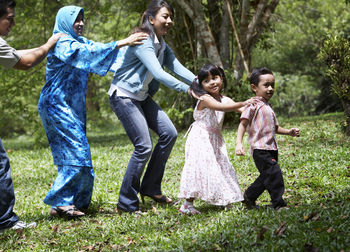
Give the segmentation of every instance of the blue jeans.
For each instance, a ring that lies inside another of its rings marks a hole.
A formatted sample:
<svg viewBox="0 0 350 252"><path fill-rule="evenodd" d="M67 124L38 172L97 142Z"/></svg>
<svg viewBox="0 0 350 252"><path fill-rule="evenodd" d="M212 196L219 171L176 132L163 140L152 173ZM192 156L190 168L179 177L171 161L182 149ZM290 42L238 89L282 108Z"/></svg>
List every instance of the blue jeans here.
<svg viewBox="0 0 350 252"><path fill-rule="evenodd" d="M11 177L11 170L8 156L4 148L0 138L0 230L11 227L19 220L17 216L13 211L13 209L15 202L15 198L13 185Z"/></svg>
<svg viewBox="0 0 350 252"><path fill-rule="evenodd" d="M133 144L135 149L129 162L126 171L119 194L118 208L127 211L132 212L139 209L139 200L137 196L138 192L144 195L161 195L161 183L163 176L166 163L173 147L177 137L177 133L176 129L171 121L164 111L149 97L144 101L138 101L124 97L118 97L115 92L110 98L110 106L121 122L126 132ZM160 137L152 153L152 141L149 129L151 129ZM140 187L140 179L146 164L150 157L150 159Z"/></svg>

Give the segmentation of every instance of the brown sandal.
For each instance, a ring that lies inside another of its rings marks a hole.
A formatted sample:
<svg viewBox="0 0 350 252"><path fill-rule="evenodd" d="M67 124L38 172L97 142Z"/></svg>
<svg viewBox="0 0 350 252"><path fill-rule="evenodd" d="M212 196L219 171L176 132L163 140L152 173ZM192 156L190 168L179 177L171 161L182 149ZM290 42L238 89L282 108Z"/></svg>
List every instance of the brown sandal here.
<svg viewBox="0 0 350 252"><path fill-rule="evenodd" d="M77 218L85 216L85 213L76 208L74 205L70 205L72 206L65 206L61 207L51 208L50 213L51 216L55 216L71 218Z"/></svg>

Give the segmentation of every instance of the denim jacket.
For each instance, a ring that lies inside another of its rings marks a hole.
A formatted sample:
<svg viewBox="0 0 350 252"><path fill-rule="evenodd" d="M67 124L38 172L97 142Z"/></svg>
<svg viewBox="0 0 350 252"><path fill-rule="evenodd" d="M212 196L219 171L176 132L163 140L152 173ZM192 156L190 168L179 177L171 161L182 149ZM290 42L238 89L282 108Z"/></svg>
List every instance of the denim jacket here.
<svg viewBox="0 0 350 252"><path fill-rule="evenodd" d="M120 57L116 60L122 61L115 65L117 65L112 83L112 85L116 85L133 93L138 93L141 89L149 71L153 77L153 79L149 85L149 95L152 96L158 91L160 83L162 83L167 86L178 91L187 92L189 86L175 78L171 75L163 70L163 66L165 66L171 71L181 78L186 83L191 84L195 77L194 74L182 65L175 56L173 52L166 43L162 65L158 60L155 50L153 37L149 35L148 39L143 41L144 44L140 45L125 47L125 50L121 50L125 53Z"/></svg>

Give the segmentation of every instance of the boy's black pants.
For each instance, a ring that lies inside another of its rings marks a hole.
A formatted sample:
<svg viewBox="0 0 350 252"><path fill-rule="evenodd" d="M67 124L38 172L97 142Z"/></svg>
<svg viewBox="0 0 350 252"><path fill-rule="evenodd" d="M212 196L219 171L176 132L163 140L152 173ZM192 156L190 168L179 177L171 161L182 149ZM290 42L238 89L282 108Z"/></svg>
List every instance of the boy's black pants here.
<svg viewBox="0 0 350 252"><path fill-rule="evenodd" d="M265 150L255 149L253 152L253 158L257 168L260 173L259 177L251 184L245 192L246 198L247 196L249 200L254 201L267 189L270 195L271 199L272 206L275 207L281 206L286 204L282 198L284 191L284 183L281 170L278 164L278 151L270 150Z"/></svg>

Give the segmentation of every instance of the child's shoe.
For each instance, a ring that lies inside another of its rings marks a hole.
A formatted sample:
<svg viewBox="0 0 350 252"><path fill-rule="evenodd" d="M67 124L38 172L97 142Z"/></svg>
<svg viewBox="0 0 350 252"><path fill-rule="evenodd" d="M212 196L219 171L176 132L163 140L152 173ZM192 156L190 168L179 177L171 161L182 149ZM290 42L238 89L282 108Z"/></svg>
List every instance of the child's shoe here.
<svg viewBox="0 0 350 252"><path fill-rule="evenodd" d="M244 192L243 198L244 196L244 200L243 203L245 203L246 207L249 209L257 209L260 207L258 206L257 206L255 201L251 201Z"/></svg>
<svg viewBox="0 0 350 252"><path fill-rule="evenodd" d="M184 204L180 207L179 212L186 215L191 215L200 214L200 212L196 209L195 209L193 205L186 205Z"/></svg>

